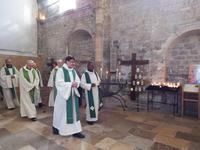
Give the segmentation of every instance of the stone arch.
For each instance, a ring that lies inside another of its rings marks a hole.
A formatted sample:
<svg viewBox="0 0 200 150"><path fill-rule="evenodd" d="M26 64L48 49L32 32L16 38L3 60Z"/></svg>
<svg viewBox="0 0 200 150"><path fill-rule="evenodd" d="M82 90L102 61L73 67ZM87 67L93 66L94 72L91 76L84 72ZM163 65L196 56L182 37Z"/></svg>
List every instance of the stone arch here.
<svg viewBox="0 0 200 150"><path fill-rule="evenodd" d="M200 30L200 23L198 22L196 23L182 27L179 28L181 29L176 29L178 30L169 36L169 37L164 44L163 44L161 49L164 55L164 60L168 60L167 59L169 52L169 51L178 38L179 38L186 33L187 33Z"/></svg>
<svg viewBox="0 0 200 150"><path fill-rule="evenodd" d="M167 41L164 48L163 48L165 56L165 61L168 67L168 70L167 77L169 81L187 83L188 81L189 65L192 64L200 64L200 52L198 48L200 47L200 27L189 27L187 28L182 30L172 35Z"/></svg>
<svg viewBox="0 0 200 150"><path fill-rule="evenodd" d="M83 23L75 23L74 26L68 34L65 34L65 51L67 56L69 53L69 44L71 36L76 32L80 31L84 31L88 33L89 33L89 34L92 38L93 44L94 42L94 34L92 33L92 29L87 25Z"/></svg>
<svg viewBox="0 0 200 150"><path fill-rule="evenodd" d="M87 61L94 61L95 57L95 47L93 37L90 32L86 31L88 30L76 28L70 35L67 39L67 46L66 46L68 50L68 54L71 55L72 55L76 58L77 62L77 68L80 74L85 70L86 65Z"/></svg>

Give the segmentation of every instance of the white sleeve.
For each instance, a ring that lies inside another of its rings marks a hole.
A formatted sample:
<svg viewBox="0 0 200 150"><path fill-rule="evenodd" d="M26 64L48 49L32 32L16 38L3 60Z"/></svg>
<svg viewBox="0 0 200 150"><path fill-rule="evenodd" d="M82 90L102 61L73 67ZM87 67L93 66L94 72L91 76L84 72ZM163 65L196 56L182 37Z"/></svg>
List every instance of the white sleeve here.
<svg viewBox="0 0 200 150"><path fill-rule="evenodd" d="M80 84L82 88L89 91L90 89L91 91L91 84L86 83L85 74L83 74L81 78L81 84Z"/></svg>
<svg viewBox="0 0 200 150"><path fill-rule="evenodd" d="M53 78L55 70L53 69L50 74L48 82L47 87L54 87Z"/></svg>

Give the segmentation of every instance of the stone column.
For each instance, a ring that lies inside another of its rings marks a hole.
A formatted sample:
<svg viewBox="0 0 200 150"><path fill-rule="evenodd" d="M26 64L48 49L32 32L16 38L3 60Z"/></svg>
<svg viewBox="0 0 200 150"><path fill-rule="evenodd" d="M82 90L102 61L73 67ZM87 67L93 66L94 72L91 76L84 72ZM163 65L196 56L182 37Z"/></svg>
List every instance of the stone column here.
<svg viewBox="0 0 200 150"><path fill-rule="evenodd" d="M95 62L97 66L97 69L100 69L98 68L103 67L103 43L104 39L103 41L104 31L104 0L97 0L96 3L96 10L95 8L96 14L96 27L95 44Z"/></svg>

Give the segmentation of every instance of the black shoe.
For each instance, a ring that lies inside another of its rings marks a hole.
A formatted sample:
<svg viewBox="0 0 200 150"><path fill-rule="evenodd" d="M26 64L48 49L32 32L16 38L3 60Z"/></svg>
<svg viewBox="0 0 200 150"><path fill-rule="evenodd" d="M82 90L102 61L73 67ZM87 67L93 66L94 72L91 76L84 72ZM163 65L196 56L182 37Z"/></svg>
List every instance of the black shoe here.
<svg viewBox="0 0 200 150"><path fill-rule="evenodd" d="M53 127L52 128L53 134L58 135L59 135L59 130L57 128Z"/></svg>
<svg viewBox="0 0 200 150"><path fill-rule="evenodd" d="M93 125L94 123L95 122L88 121L86 122L90 125Z"/></svg>
<svg viewBox="0 0 200 150"><path fill-rule="evenodd" d="M80 138L85 138L85 137L82 133L78 132L80 133L73 134L73 137Z"/></svg>
<svg viewBox="0 0 200 150"><path fill-rule="evenodd" d="M31 118L32 121L37 121L37 118Z"/></svg>
<svg viewBox="0 0 200 150"><path fill-rule="evenodd" d="M9 108L9 110L14 110L16 108Z"/></svg>
<svg viewBox="0 0 200 150"><path fill-rule="evenodd" d="M38 106L38 108L41 108L45 105L43 103L39 103Z"/></svg>

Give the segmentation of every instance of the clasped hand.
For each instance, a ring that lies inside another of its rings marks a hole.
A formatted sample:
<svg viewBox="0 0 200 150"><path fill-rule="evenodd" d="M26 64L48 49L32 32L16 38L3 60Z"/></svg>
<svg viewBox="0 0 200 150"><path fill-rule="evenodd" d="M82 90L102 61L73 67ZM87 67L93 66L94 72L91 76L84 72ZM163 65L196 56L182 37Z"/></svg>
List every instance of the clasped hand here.
<svg viewBox="0 0 200 150"><path fill-rule="evenodd" d="M97 85L94 83L92 83L91 86L94 87Z"/></svg>
<svg viewBox="0 0 200 150"><path fill-rule="evenodd" d="M78 83L74 81L73 83L72 81L72 87L78 88L76 87L78 87Z"/></svg>

